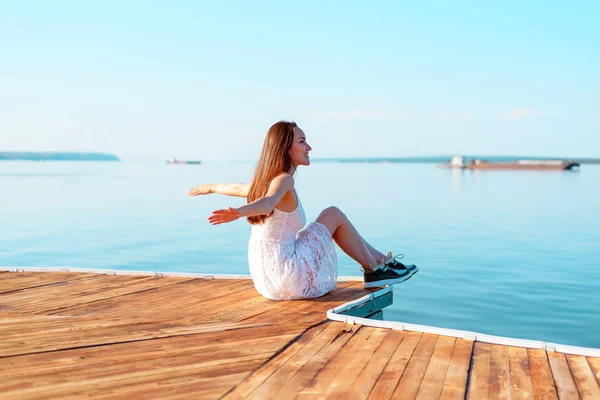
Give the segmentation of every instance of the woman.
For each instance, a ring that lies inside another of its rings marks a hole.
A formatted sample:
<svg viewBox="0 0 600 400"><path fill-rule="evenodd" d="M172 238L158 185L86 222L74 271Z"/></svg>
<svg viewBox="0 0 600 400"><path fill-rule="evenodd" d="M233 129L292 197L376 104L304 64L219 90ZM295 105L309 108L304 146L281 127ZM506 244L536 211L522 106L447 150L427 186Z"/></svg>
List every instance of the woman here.
<svg viewBox="0 0 600 400"><path fill-rule="evenodd" d="M233 221L245 216L252 227L248 254L250 271L257 291L266 298L277 300L285 300L320 297L336 287L337 275L337 257L333 241L337 243L342 250L359 263L364 272L364 288L378 287L405 281L419 270L413 265L403 265L388 253L387 257L368 244L360 235L345 215L336 207L327 208L312 222L305 227L306 219L302 206L294 187L294 175L299 165L310 165L309 153L312 149L306 141L306 134L293 122L281 121L274 124L267 133L260 158L251 184L211 184L194 187L188 193L192 196L217 193L233 196L247 197L247 204L241 207L215 210L208 219L211 224L216 225Z"/></svg>

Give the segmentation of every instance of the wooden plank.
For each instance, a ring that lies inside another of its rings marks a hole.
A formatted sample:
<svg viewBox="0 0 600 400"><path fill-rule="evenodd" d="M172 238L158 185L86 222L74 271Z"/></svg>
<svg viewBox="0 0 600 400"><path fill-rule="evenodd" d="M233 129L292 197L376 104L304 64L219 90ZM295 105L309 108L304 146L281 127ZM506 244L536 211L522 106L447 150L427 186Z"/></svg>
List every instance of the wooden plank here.
<svg viewBox="0 0 600 400"><path fill-rule="evenodd" d="M421 382L418 390L417 397L427 399L436 399L440 398L443 389L446 376L456 340L455 338L446 336L440 336L437 341L435 348Z"/></svg>
<svg viewBox="0 0 600 400"><path fill-rule="evenodd" d="M573 355L567 354L566 358L579 393L580 397L585 400L590 399L600 399L600 388L592 370L586 359L586 357L581 355Z"/></svg>
<svg viewBox="0 0 600 400"><path fill-rule="evenodd" d="M253 399L260 399L269 398L270 395L277 392L286 385L289 380L316 354L324 347L345 336L352 336L361 326L345 326L341 324L331 323L318 335L301 349L284 364L273 373L260 385L252 392L248 398Z"/></svg>
<svg viewBox="0 0 600 400"><path fill-rule="evenodd" d="M299 394L299 397L306 399L315 398L342 398L377 349L385 338L388 331L370 327L363 327L358 333L353 336L343 348L332 357L322 369ZM325 365L324 361L320 366ZM279 398L277 395L273 398Z"/></svg>
<svg viewBox="0 0 600 400"><path fill-rule="evenodd" d="M122 277L117 277L103 277L98 279L82 280L55 287L55 286L11 294L7 295L4 300L10 303L18 304L20 309L24 311L33 311L37 313L52 313L52 309L67 306L77 306L81 302L85 303L94 301L101 299L113 298L131 291L128 287L142 286L133 292L146 290L155 287L177 284L178 280L151 277L149 278L130 277L126 276Z"/></svg>
<svg viewBox="0 0 600 400"><path fill-rule="evenodd" d="M422 336L421 332L405 332L404 337L376 382L368 398L375 399L390 398L403 375L410 360Z"/></svg>
<svg viewBox="0 0 600 400"><path fill-rule="evenodd" d="M416 398L417 393L439 337L438 335L424 333L412 356L400 381L394 392L393 397L404 399L412 399Z"/></svg>
<svg viewBox="0 0 600 400"><path fill-rule="evenodd" d="M68 316L35 314L19 312L11 312L9 313L0 311L1 322L0 325L0 342L4 338L19 334L23 331L30 333L39 332L43 329L47 329L49 323L54 322L59 324L66 319L71 319L74 317Z"/></svg>
<svg viewBox="0 0 600 400"><path fill-rule="evenodd" d="M187 298L184 303L178 300L181 312L193 317L194 322L230 322L216 316L220 306L227 305L230 309L232 304L239 302L248 298L256 298L257 293L254 288L252 281L248 280L201 280L197 284L202 286L194 286L189 289L197 302L189 302ZM197 313L194 311L200 303L202 307L202 313ZM183 311L189 309L190 311Z"/></svg>
<svg viewBox="0 0 600 400"><path fill-rule="evenodd" d="M250 285L246 282L240 283L233 287L229 287L230 290L226 293L221 293L217 296L213 296L217 293L214 293L206 297L205 301L207 301L206 314L208 317L232 310L237 310L246 306L246 304L250 304L258 302L272 302L269 300L264 298L257 293L253 285ZM231 307L231 301L236 301L236 308Z"/></svg>
<svg viewBox="0 0 600 400"><path fill-rule="evenodd" d="M591 368L598 383L600 384L600 358L594 357L587 357L587 360Z"/></svg>
<svg viewBox="0 0 600 400"><path fill-rule="evenodd" d="M16 391L24 395L44 393L57 397L74 392L74 386L87 388L118 387L122 385L141 385L159 380L174 379L193 374L197 376L209 377L231 372L231 366L238 363L258 361L248 373L255 369L293 338L294 334L273 334L272 329L266 327L262 329L253 329L255 333L253 340L248 340L247 334L236 337L226 333L189 336L154 340L152 344L147 342L105 346L83 349L63 351L53 354L47 353L1 359L1 369L8 372L8 376L0 382L0 391L3 393ZM222 339L230 340L227 345L223 345ZM39 366L34 372L28 367Z"/></svg>
<svg viewBox="0 0 600 400"><path fill-rule="evenodd" d="M141 347L162 343L167 339L173 339L164 343L175 343L179 340L187 343L188 339L193 337L209 342L214 340L221 346L226 346L230 343L238 343L241 341L250 341L266 337L270 337L280 335L294 335L299 336L304 328L291 325L272 325L268 324L264 325L250 326L239 325L230 323L224 323L222 324L208 324L196 327L200 332L184 335L174 335L161 338L153 338L146 340L142 340L111 344L106 343L112 345L122 345L124 349L129 346L136 351ZM45 352L9 358L0 359L2 363L8 362L11 363L25 362L32 357L46 362L52 360L64 351L72 351L69 349L64 350ZM195 349L204 349L206 348L204 343L193 344ZM83 349L92 349L103 348L100 345L88 347L83 346L77 347ZM166 344L161 344L161 350L165 349ZM239 328L231 331L231 326ZM218 347L212 350L218 350ZM115 356L119 357L120 353Z"/></svg>
<svg viewBox="0 0 600 400"><path fill-rule="evenodd" d="M336 288L324 296L314 299L296 300L288 302L290 306L283 309L278 309L268 310L269 312L247 317L249 318L256 318L256 320L252 319L252 322L260 322L260 318L265 318L269 319L272 316L282 323L289 323L287 322L297 323L299 318L314 312L316 308L323 310L328 310L352 299L353 300L363 296L368 292L362 288L362 282L339 282Z"/></svg>
<svg viewBox="0 0 600 400"><path fill-rule="evenodd" d="M577 388L570 371L565 355L561 353L547 352L549 362L557 390L558 395L560 399L579 399Z"/></svg>
<svg viewBox="0 0 600 400"><path fill-rule="evenodd" d="M362 287L362 282L339 282L336 288L326 295L318 299L296 300L289 302L287 307L278 307L275 305L262 311L261 313L241 317L240 321L255 322L262 322L269 320L275 319L281 323L299 323L299 318L318 309L326 311L348 301L364 296L366 293ZM355 290L361 290L358 294ZM351 291L347 290L350 288L354 289ZM307 322L311 323L312 319Z"/></svg>
<svg viewBox="0 0 600 400"><path fill-rule="evenodd" d="M316 299L289 301L285 302L268 300L256 295L256 292L253 291L254 296L246 296L249 298L241 301L235 308L231 308L229 304L225 304L224 311L220 316L220 320L225 320L261 323L268 321L280 323L288 323L282 316L299 309L299 307L306 307L311 310L322 309L322 312L314 314L309 318L303 321L298 321L299 315L296 314L294 320L289 322L297 324L313 325L326 320L325 310L331 308L343 303L343 299L337 297L338 288L331 293Z"/></svg>
<svg viewBox="0 0 600 400"><path fill-rule="evenodd" d="M316 319L318 319L328 310L344 303L361 297L365 295L364 289L351 287L329 299L319 302L306 313L299 313L299 315L290 320L292 321L290 322L302 324L311 323Z"/></svg>
<svg viewBox="0 0 600 400"><path fill-rule="evenodd" d="M511 382L509 358L507 346L499 345L492 345L490 353L490 379L489 394L490 398L499 399L510 399L511 395Z"/></svg>
<svg viewBox="0 0 600 400"><path fill-rule="evenodd" d="M186 400L191 398L198 399L221 399L229 389L231 385L242 381L248 374L247 370L253 366L246 367L246 371L236 373L239 367L230 371L226 371L223 375L208 378L186 377L185 382L173 381L156 383L153 385L146 385L135 391L136 398L145 398L149 399L160 398L167 398L170 400L184 399ZM114 398L114 396L109 395L105 398Z"/></svg>
<svg viewBox="0 0 600 400"><path fill-rule="evenodd" d="M442 393L440 398L446 400L462 400L465 398L468 376L473 348L473 341L458 338L456 341L444 383Z"/></svg>
<svg viewBox="0 0 600 400"><path fill-rule="evenodd" d="M254 286L247 286L238 290L238 292L226 298L220 298L220 301L211 303L202 320L207 321L219 320L220 321L240 321L247 320L242 316L248 313L256 313L270 306L281 308L285 308L287 302L281 302L270 300L258 295ZM231 308L232 303L237 305Z"/></svg>
<svg viewBox="0 0 600 400"><path fill-rule="evenodd" d="M545 350L537 349L527 349L530 367L532 384L535 399L548 400L558 399L558 396L554 382L547 355Z"/></svg>
<svg viewBox="0 0 600 400"><path fill-rule="evenodd" d="M127 360L123 361L122 367L118 369L109 364L110 370L108 371L94 365L86 365L87 374L80 370L76 370L74 376L66 375L61 372L43 375L39 373L39 380L35 381L27 377L20 377L16 380L3 386L3 392L17 391L33 387L37 388L41 392L53 391L56 387L64 388L65 376L75 386L86 386L90 384L115 388L119 386L118 380L125 381L132 377L141 382L151 382L152 379L143 379L144 374L154 375L154 379L170 379L183 376L180 371L187 370L189 374L193 374L199 377L211 377L233 372L231 366L243 364L253 364L252 368L246 370L250 373L271 357L272 352L250 352L246 354L240 354L233 351L233 350L218 357L213 354L188 356L182 350L170 360L164 359L145 360L140 364ZM97 360L104 364L104 359L101 355ZM231 384L229 389L235 385Z"/></svg>
<svg viewBox="0 0 600 400"><path fill-rule="evenodd" d="M29 287L24 290L16 290L10 293L6 293L2 295L2 299L9 302L12 300L23 303L31 301L36 301L36 299L46 300L56 298L57 294L63 297L68 297L80 293L85 294L89 292L93 292L96 288L103 288L112 289L141 279L145 280L149 278L154 279L160 279L152 277L120 276L95 275L84 279L64 280L57 282L46 280L43 281L56 284L36 287ZM48 273L48 278L52 275Z"/></svg>
<svg viewBox="0 0 600 400"><path fill-rule="evenodd" d="M85 279L69 282L63 285L40 287L21 292L15 292L3 295L0 300L4 303L17 305L18 309L31 312L48 314L59 313L69 307L122 296L160 287L173 285L183 281L179 279L170 279L151 277L125 277L106 277L102 279ZM107 278L113 282L106 282Z"/></svg>
<svg viewBox="0 0 600 400"><path fill-rule="evenodd" d="M369 335L369 331L363 327L359 331L353 330L354 334L346 334L342 336L325 346L294 374L292 378L276 393L271 394L271 398L279 400L293 399L297 397L304 397L303 393L316 375L322 371L325 365L329 365L340 353L342 349L349 351L349 342L356 342L359 336Z"/></svg>
<svg viewBox="0 0 600 400"><path fill-rule="evenodd" d="M491 355L491 343L476 342L474 345L472 367L470 374L470 378L467 390L467 399L472 400L489 399L490 379Z"/></svg>
<svg viewBox="0 0 600 400"><path fill-rule="evenodd" d="M362 286L363 282L352 281L347 282L338 282L337 287L326 295L318 299L318 302L307 300L298 304L298 307L288 309L283 312L276 314L278 319L285 323L290 322L295 322L298 316L303 316L315 310L315 305L322 309L328 310L350 300L354 300L363 296L368 293Z"/></svg>
<svg viewBox="0 0 600 400"><path fill-rule="evenodd" d="M133 295L107 299L88 304L72 306L60 313L66 315L93 315L111 318L151 318L157 315L168 315L173 318L178 318L200 316L205 312L202 299L217 297L221 295L219 289L230 282L227 281L193 279L172 285L137 293ZM177 307L172 306L177 303Z"/></svg>
<svg viewBox="0 0 600 400"><path fill-rule="evenodd" d="M346 394L346 398L367 398L381 374L395 352L405 335L405 331L390 330L377 350L367 363L365 367L356 378Z"/></svg>
<svg viewBox="0 0 600 400"><path fill-rule="evenodd" d="M297 301L280 301L270 300L252 295L246 299L240 301L240 306L233 309L230 307L225 307L223 312L221 313L220 318L241 322L265 323L263 321L277 321L277 323L282 323L284 322L278 319L277 314L288 309L293 308ZM324 321L327 318L320 318L320 321Z"/></svg>
<svg viewBox="0 0 600 400"><path fill-rule="evenodd" d="M301 336L282 352L275 357L241 382L229 393L223 398L230 399L245 398L258 387L276 371L301 350L305 346L312 341L314 337L321 333L330 323L324 323L309 329L305 332Z"/></svg>
<svg viewBox="0 0 600 400"><path fill-rule="evenodd" d="M534 394L531 376L531 371L529 361L528 353L526 348L510 346L512 347L508 347L509 365L510 371L511 395L512 399L528 399L533 398Z"/></svg>
<svg viewBox="0 0 600 400"><path fill-rule="evenodd" d="M101 276L98 274L90 273L68 272L62 272L58 271L54 272L24 272L3 271L3 272L8 272L0 277L0 282L10 281L16 279L16 280L25 279L36 279L48 281L57 281L64 280L66 277L67 280L79 278L83 276Z"/></svg>
<svg viewBox="0 0 600 400"><path fill-rule="evenodd" d="M82 380L72 383L69 391L61 387L47 387L37 391L29 390L26 394L16 392L17 395L3 398L30 399L50 398L71 399L78 399L92 397L99 399L130 398L134 399L175 398L220 398L231 386L240 381L246 376L264 360L256 359L247 361L227 364L226 368L214 373L206 373L200 370L181 371L164 376L154 375L151 380L135 379L126 379L120 380L118 376L114 381L97 383ZM60 393L59 397L50 395L58 391Z"/></svg>
<svg viewBox="0 0 600 400"><path fill-rule="evenodd" d="M59 373L74 377L80 372L85 375L84 369L89 363L93 364L99 360L110 365L103 368L102 373L115 373L123 369L129 363L134 362L136 366L143 366L144 362L159 359L165 362L176 357L207 360L231 354L262 353L277 351L299 335L296 326L261 326L236 330L237 336L216 327L211 331L190 335L169 337L150 340L81 348L11 357L1 358L0 362L5 380L0 382L0 389L20 377L49 382Z"/></svg>
<svg viewBox="0 0 600 400"><path fill-rule="evenodd" d="M83 279L98 279L102 275L90 274L60 273L39 273L35 274L31 273L22 273L8 272L0 276L0 294L4 295L19 290L23 291L45 286L59 285L63 285L67 283Z"/></svg>
<svg viewBox="0 0 600 400"><path fill-rule="evenodd" d="M191 334L264 326L264 324L217 323L213 324L191 325L175 321L148 321L144 322L134 321L110 321L96 319L92 321L78 317L71 317L61 321L59 326L56 321L48 321L46 329L38 326L40 330L28 331L17 331L11 334L0 337L0 357L11 356L69 349L79 347L120 343Z"/></svg>
<svg viewBox="0 0 600 400"><path fill-rule="evenodd" d="M89 376L81 380L75 380L71 378L63 377L62 382L56 382L52 385L37 385L33 384L15 390L3 392L3 394L12 397L37 399L42 398L77 398L88 397L90 393L101 394L114 398L116 393L125 398L139 398L136 394L137 390L142 390L152 387L156 388L152 398L161 397L157 394L161 392L164 381L168 383L179 380L201 379L199 390L210 388L214 377L227 374L238 365L242 365L242 370L246 375L267 359L269 354L253 354L248 356L227 360L220 360L221 368L212 372L201 363L191 363L184 365L171 366L153 369L138 370L132 363L132 369L116 375L98 377L98 375ZM226 386L221 388L221 391L225 391L237 382L223 382Z"/></svg>

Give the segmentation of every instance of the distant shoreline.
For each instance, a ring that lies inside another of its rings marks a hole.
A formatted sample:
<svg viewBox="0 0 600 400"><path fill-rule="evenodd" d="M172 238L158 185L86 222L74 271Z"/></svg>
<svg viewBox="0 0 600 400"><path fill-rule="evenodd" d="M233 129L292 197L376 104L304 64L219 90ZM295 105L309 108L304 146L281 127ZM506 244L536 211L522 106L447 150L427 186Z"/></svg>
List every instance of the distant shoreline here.
<svg viewBox="0 0 600 400"><path fill-rule="evenodd" d="M0 152L0 161L97 161L120 162L120 159L116 156L112 154L87 152Z"/></svg>
<svg viewBox="0 0 600 400"><path fill-rule="evenodd" d="M90 161L113 162L122 162L116 155L105 153L83 152L4 152L0 151L0 161ZM359 157L337 158L320 158L312 159L313 162L356 163L447 163L451 161L452 156L422 156L418 157ZM600 158L556 157L512 156L494 156L464 155L465 160L486 160L492 162L515 162L521 160L557 160L578 162L581 164L600 164ZM249 160L225 160L228 162L240 163L253 162ZM157 162L160 160L143 160L146 161Z"/></svg>

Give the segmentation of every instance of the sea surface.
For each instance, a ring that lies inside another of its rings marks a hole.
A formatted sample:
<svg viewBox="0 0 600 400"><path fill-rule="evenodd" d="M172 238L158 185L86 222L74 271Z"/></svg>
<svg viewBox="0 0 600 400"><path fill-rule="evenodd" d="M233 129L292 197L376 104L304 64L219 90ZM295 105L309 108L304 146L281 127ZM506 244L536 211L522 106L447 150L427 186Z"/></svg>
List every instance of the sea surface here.
<svg viewBox="0 0 600 400"><path fill-rule="evenodd" d="M513 337L600 348L600 165L582 165L580 172L518 171L456 171L437 168L434 164L382 164L317 162L299 169L295 182L309 220L313 220L324 207L335 205L344 211L361 233L378 250L405 254L405 262L418 264L420 271L412 280L394 286L394 304L384 310L385 319ZM203 183L249 181L255 163L206 162L201 165L168 165L162 162L31 162L9 161L0 163L0 266L59 267L235 274L248 274L247 248L250 226L243 220L213 227L206 221L212 210L244 204L244 199L216 195L188 198L188 188ZM340 275L361 275L358 265L338 248Z"/></svg>

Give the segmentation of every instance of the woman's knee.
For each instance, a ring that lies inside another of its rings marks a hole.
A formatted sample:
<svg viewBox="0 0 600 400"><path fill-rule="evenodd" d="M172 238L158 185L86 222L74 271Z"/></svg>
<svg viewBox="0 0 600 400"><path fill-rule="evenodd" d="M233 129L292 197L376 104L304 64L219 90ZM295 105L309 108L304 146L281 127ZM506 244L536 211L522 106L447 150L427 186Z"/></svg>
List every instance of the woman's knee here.
<svg viewBox="0 0 600 400"><path fill-rule="evenodd" d="M316 221L326 226L330 232L333 237L339 226L343 224L345 221L343 214L337 207L332 207L327 208L323 210L317 218Z"/></svg>
<svg viewBox="0 0 600 400"><path fill-rule="evenodd" d="M334 206L329 206L331 207L328 207L322 211L321 216L322 216L329 219L330 218L337 220L345 220L346 218L345 214L338 208Z"/></svg>

